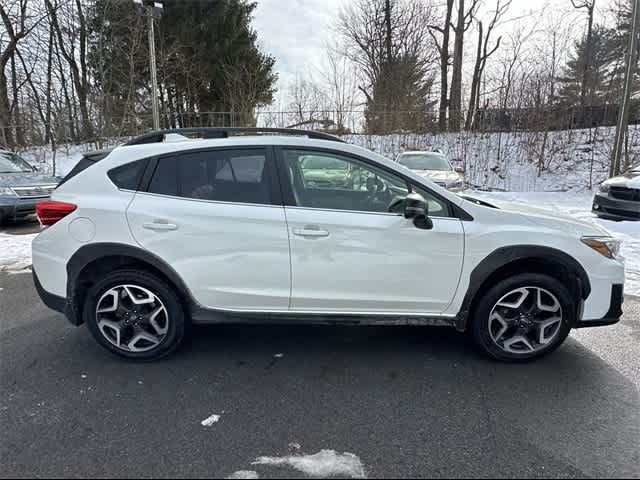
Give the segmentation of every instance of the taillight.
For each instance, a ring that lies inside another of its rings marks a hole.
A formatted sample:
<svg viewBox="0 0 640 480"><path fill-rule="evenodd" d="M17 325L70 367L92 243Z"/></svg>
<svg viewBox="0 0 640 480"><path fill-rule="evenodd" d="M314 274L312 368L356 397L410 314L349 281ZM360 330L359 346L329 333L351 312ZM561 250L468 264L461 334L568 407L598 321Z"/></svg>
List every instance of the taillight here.
<svg viewBox="0 0 640 480"><path fill-rule="evenodd" d="M53 225L67 216L77 209L76 205L67 203L51 201L44 201L36 204L36 214L42 226L49 226Z"/></svg>

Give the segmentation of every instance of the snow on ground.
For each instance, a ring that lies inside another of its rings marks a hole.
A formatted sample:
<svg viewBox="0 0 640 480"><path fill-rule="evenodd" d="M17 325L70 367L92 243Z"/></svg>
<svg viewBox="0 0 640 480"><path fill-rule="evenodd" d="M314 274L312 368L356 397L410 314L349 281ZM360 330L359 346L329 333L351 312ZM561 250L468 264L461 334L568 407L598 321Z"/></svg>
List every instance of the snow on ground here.
<svg viewBox="0 0 640 480"><path fill-rule="evenodd" d="M452 160L457 160L466 167L466 180L476 188L509 191L565 191L584 192L592 189L608 177L609 162L613 145L614 127L601 127L592 129L549 132L545 145L544 132L531 132L491 133L469 132L426 134L398 134L382 136L360 135L343 136L346 141L374 151L391 159L395 159L399 153L409 150L430 150L441 149ZM640 125L630 127L629 147L632 163L640 162ZM546 167L539 176L537 167L541 157Z"/></svg>
<svg viewBox="0 0 640 480"><path fill-rule="evenodd" d="M0 271L17 272L23 271L31 267L31 244L36 235L35 234L27 235L11 235L0 232Z"/></svg>
<svg viewBox="0 0 640 480"><path fill-rule="evenodd" d="M216 414L214 414L209 417L201 422L201 425L205 427L210 427L219 422L221 416Z"/></svg>
<svg viewBox="0 0 640 480"><path fill-rule="evenodd" d="M609 231L616 238L622 240L621 254L625 259L626 277L625 292L631 295L640 296L640 222L625 221L617 222L600 219L591 213L593 194L589 193L514 192L473 192L474 196L482 197L489 200L493 198L497 200L522 203L531 206L563 213L574 218L597 224Z"/></svg>
<svg viewBox="0 0 640 480"><path fill-rule="evenodd" d="M249 479L247 480L259 479L259 476L257 472L253 471L238 471L226 478L231 479Z"/></svg>
<svg viewBox="0 0 640 480"><path fill-rule="evenodd" d="M259 457L251 465L261 465L278 467L283 466L292 468L308 476L315 478L366 478L365 470L361 461L357 456L351 453L346 453L340 454L332 450L323 450L313 455L295 455L283 457Z"/></svg>
<svg viewBox="0 0 640 480"><path fill-rule="evenodd" d="M77 164L82 157L83 153L96 150L95 146L88 144L82 145L66 145L60 146L54 153L49 146L43 147L35 147L20 153L21 156L31 164L39 167L42 173L55 175L63 177ZM54 163L55 165L55 173L54 170Z"/></svg>

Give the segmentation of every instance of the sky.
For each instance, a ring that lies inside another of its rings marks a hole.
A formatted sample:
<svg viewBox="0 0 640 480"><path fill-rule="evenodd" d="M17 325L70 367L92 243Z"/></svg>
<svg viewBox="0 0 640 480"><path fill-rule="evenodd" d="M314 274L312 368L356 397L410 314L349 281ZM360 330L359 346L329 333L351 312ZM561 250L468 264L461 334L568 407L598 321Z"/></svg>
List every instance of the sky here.
<svg viewBox="0 0 640 480"><path fill-rule="evenodd" d="M350 0L257 0L258 4L253 24L258 33L259 41L264 50L276 57L276 69L279 73L278 92L276 102L285 100L287 86L294 82L297 75L304 76L318 72L327 53L325 47L326 43L337 40L334 29L341 7L350 3ZM503 29L513 28L513 25L535 24L542 15L548 14L550 10L563 8L572 10L570 0L513 0L507 17L512 21L504 24ZM603 9L613 4L613 0L596 0L597 7ZM495 0L485 0L486 9L495 6ZM442 3L442 0L432 0L435 5Z"/></svg>

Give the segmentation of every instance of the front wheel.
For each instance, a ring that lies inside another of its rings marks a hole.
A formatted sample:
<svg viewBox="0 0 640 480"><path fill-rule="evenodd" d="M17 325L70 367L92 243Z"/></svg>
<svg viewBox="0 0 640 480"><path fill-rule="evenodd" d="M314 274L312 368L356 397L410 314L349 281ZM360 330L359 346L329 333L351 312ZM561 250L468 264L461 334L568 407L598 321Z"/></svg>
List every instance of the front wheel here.
<svg viewBox="0 0 640 480"><path fill-rule="evenodd" d="M574 319L574 303L566 287L556 279L542 274L521 274L501 281L486 292L478 303L473 316L472 328L475 341L484 352L494 359L507 362L521 362L537 359L555 350L567 339Z"/></svg>
<svg viewBox="0 0 640 480"><path fill-rule="evenodd" d="M143 271L125 270L111 273L90 288L85 302L83 315L90 331L99 344L111 352L128 359L144 361L157 360L175 351L183 341L185 328L185 317L183 308L179 298L171 287L163 280L154 275Z"/></svg>

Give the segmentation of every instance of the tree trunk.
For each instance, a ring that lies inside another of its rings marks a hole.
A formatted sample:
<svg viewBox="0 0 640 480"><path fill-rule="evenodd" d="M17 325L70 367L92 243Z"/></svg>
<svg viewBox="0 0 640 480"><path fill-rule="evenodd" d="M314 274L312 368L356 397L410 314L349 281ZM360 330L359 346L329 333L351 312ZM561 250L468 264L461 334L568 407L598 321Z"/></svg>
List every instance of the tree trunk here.
<svg viewBox="0 0 640 480"><path fill-rule="evenodd" d="M441 85L440 94L439 117L439 131L445 131L447 126L448 91L448 83L449 61L450 57L449 52L450 33L451 27L450 25L454 6L454 0L447 0L447 7L443 32L443 36L440 59L441 76L440 81Z"/></svg>
<svg viewBox="0 0 640 480"><path fill-rule="evenodd" d="M3 70L0 70L0 146L4 146L7 148L11 148L15 145L11 127L12 122L8 94L8 85L6 76Z"/></svg>
<svg viewBox="0 0 640 480"><path fill-rule="evenodd" d="M469 103L465 127L466 131L472 128L478 97L479 99L479 92L481 71L482 57L483 31L483 25L480 21L478 26L479 32L478 45L476 59L472 80Z"/></svg>
<svg viewBox="0 0 640 480"><path fill-rule="evenodd" d="M588 26L587 37L582 79L581 85L580 104L581 107L585 107L587 87L589 80L589 58L591 54L592 47L593 29L594 14L595 0L588 8Z"/></svg>
<svg viewBox="0 0 640 480"><path fill-rule="evenodd" d="M462 79L463 57L465 26L465 0L459 0L458 16L455 31L454 56L453 61L453 68L451 90L449 108L449 130L454 131L459 131L461 126L462 112Z"/></svg>

